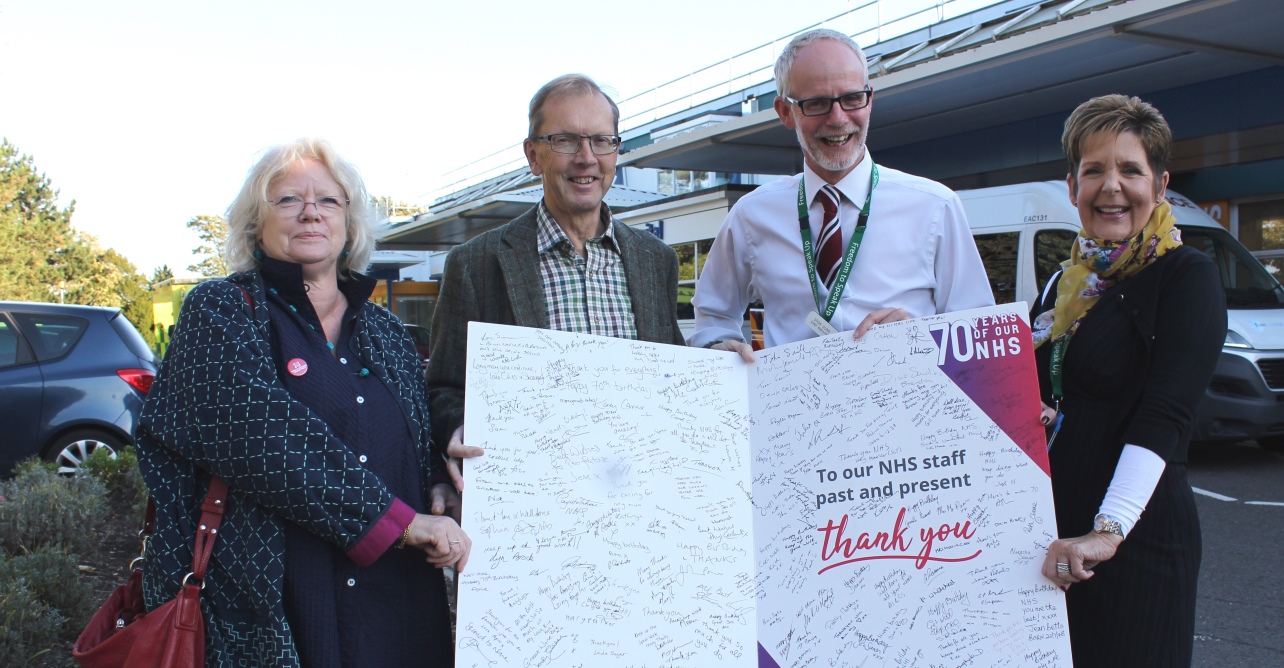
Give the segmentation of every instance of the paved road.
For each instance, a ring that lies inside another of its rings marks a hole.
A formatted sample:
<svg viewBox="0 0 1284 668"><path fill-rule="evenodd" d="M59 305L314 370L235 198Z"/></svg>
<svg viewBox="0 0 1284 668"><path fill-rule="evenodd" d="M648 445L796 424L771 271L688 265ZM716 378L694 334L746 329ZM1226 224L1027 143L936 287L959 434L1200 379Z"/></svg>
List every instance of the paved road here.
<svg viewBox="0 0 1284 668"><path fill-rule="evenodd" d="M1193 665L1199 668L1245 667L1278 668L1284 666L1284 455L1264 451L1250 441L1242 444L1195 447L1190 454L1189 477L1196 496L1203 535L1203 559L1200 578Z"/></svg>

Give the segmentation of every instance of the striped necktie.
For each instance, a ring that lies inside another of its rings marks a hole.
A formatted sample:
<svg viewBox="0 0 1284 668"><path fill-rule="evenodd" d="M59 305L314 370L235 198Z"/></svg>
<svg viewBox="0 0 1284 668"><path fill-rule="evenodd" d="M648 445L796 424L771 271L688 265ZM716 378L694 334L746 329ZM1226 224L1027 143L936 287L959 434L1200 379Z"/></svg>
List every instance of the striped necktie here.
<svg viewBox="0 0 1284 668"><path fill-rule="evenodd" d="M841 194L831 185L825 184L817 194L824 211L823 225L816 245L818 249L817 262L817 274L827 289L831 288L840 268L842 252L842 237L838 213Z"/></svg>

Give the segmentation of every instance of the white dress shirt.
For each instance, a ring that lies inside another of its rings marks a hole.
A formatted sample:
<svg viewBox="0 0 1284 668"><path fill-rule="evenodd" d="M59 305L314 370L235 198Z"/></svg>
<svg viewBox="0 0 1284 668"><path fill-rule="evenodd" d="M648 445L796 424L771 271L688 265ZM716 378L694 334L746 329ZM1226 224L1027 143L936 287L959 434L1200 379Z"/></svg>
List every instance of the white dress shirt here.
<svg viewBox="0 0 1284 668"><path fill-rule="evenodd" d="M941 184L879 165L879 181L875 189L863 241L831 323L839 332L854 329L869 312L888 307L903 308L913 317L995 305L992 292L958 196ZM703 346L719 340L743 340L741 327L746 306L759 298L764 304L764 344L771 347L816 336L804 321L811 311L821 311L829 292L819 283L821 306L814 302L804 260L797 210L798 174L766 184L741 198L726 217L701 270L694 299L696 332L687 340L691 346ZM867 149L860 163L835 186L842 194L839 212L845 253L870 186L873 161ZM823 208L815 197L825 182L807 166L804 171L812 239L818 239L823 222Z"/></svg>

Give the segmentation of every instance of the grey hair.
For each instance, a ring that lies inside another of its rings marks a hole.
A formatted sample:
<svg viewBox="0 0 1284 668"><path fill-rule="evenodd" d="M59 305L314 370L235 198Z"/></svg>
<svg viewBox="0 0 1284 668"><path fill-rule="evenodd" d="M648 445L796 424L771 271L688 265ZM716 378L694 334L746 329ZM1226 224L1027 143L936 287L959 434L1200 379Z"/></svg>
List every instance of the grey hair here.
<svg viewBox="0 0 1284 668"><path fill-rule="evenodd" d="M586 95L599 94L609 103L613 116L614 133L619 135L619 121L620 113L617 105L592 79L582 74L573 73L560 76L550 81L540 88L531 99L528 114L529 123L528 138L534 138L543 120L543 107L550 97L565 95Z"/></svg>
<svg viewBox="0 0 1284 668"><path fill-rule="evenodd" d="M356 168L341 158L327 141L316 138L302 138L267 150L250 171L239 193L227 210L228 234L225 251L228 267L233 271L255 271L261 266L261 261L254 256L260 245L263 222L269 212L269 188L293 167L306 160L314 160L325 166L334 180L341 186L349 203L345 216L346 254L338 259L339 278L346 278L348 272L365 270L375 248L374 215L364 183Z"/></svg>
<svg viewBox="0 0 1284 668"><path fill-rule="evenodd" d="M857 43L848 35L831 29L819 28L799 34L794 37L782 51L775 64L774 72L777 94L783 97L793 95L789 87L789 77L791 69L798 53L802 48L820 39L830 39L841 43L851 48L863 66L867 60L863 51ZM868 72L865 77L868 81Z"/></svg>

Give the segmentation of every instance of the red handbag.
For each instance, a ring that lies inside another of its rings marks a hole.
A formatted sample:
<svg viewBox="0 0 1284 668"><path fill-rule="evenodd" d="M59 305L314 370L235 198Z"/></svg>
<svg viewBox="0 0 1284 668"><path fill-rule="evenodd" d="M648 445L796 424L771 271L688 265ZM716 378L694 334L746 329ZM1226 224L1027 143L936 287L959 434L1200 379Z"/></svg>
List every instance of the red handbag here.
<svg viewBox="0 0 1284 668"><path fill-rule="evenodd" d="M223 479L214 476L201 507L201 515L193 549L192 567L175 598L149 612L145 608L142 594L140 557L134 560L129 578L114 590L81 633L73 647L73 657L85 668L203 668L205 656L205 636L200 607L200 593L203 588L206 568L224 512L228 487ZM154 503L149 499L142 535L144 556L155 522Z"/></svg>

